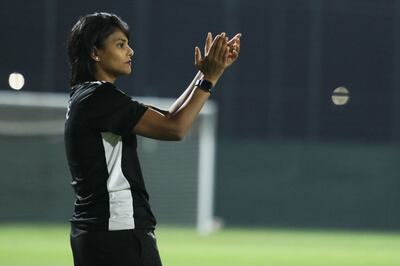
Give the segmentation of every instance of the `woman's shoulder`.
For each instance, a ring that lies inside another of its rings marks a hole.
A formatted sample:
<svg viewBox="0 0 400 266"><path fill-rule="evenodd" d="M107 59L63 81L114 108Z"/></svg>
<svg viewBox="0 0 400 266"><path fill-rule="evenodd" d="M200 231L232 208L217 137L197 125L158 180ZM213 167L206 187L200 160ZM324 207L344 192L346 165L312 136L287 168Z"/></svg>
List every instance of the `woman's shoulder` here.
<svg viewBox="0 0 400 266"><path fill-rule="evenodd" d="M108 94L118 90L115 86L115 85L109 82L103 81L89 81L76 85L71 88L71 96L75 95L76 96L80 95L82 97L87 97L96 94Z"/></svg>
<svg viewBox="0 0 400 266"><path fill-rule="evenodd" d="M90 89L95 90L98 88L106 88L108 87L115 88L114 84L109 82L103 81L87 81L82 83L81 83L74 86L72 89L79 90L86 90Z"/></svg>
<svg viewBox="0 0 400 266"><path fill-rule="evenodd" d="M89 81L73 86L71 89L71 93L70 95L71 101L80 103L81 104L85 103L92 99L99 98L109 98L111 93L116 90L115 86L111 83L102 81Z"/></svg>
<svg viewBox="0 0 400 266"><path fill-rule="evenodd" d="M89 82L81 83L81 86L76 93L77 98L80 103L88 103L92 102L98 104L103 104L107 103L107 104L111 103L116 104L119 102L125 102L132 99L127 94L116 87L113 83L102 81L93 81Z"/></svg>

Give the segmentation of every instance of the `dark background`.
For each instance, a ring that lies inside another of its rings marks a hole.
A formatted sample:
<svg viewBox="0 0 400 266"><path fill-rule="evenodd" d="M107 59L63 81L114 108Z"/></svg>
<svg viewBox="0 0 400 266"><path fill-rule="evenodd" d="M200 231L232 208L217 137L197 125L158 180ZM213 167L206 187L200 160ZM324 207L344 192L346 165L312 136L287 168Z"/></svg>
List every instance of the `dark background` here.
<svg viewBox="0 0 400 266"><path fill-rule="evenodd" d="M15 71L22 73L26 80L25 91L68 92L69 71L66 54L66 38L71 27L81 15L98 11L112 12L121 16L131 27L131 45L135 52L133 59L133 75L119 79L118 86L131 95L142 96L175 97L185 88L196 72L193 61L195 45L202 47L208 30L216 34L224 30L230 37L239 32L243 33L241 55L237 63L227 71L216 87L213 99L218 103L218 143L215 215L223 218L227 225L326 227L383 229L400 229L400 215L398 211L400 181L399 177L400 105L400 1L390 0L258 0L126 1L59 1L45 0L29 1L15 0L0 2L0 17L2 31L0 65L0 90L11 90L8 85L8 75ZM350 90L350 102L343 106L335 106L331 101L332 90L342 85Z"/></svg>

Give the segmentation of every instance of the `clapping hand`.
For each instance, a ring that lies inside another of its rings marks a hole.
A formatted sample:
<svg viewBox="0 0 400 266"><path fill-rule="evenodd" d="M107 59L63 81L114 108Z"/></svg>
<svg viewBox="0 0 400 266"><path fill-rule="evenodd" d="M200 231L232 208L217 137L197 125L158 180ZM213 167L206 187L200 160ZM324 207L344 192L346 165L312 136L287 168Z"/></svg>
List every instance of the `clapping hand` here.
<svg viewBox="0 0 400 266"><path fill-rule="evenodd" d="M197 47L195 47L195 64L199 70L203 73L205 79L210 80L215 86L215 84L221 76L226 68L233 64L239 56L240 48L240 40L241 34L236 34L230 41L224 32L218 35L212 41L212 37L211 33L208 33L206 40L204 51L204 58L202 57L200 49Z"/></svg>
<svg viewBox="0 0 400 266"><path fill-rule="evenodd" d="M229 40L227 44L229 48L229 52L228 57L226 63L226 67L228 67L234 63L239 56L240 50L240 41L241 33L237 33L231 40Z"/></svg>

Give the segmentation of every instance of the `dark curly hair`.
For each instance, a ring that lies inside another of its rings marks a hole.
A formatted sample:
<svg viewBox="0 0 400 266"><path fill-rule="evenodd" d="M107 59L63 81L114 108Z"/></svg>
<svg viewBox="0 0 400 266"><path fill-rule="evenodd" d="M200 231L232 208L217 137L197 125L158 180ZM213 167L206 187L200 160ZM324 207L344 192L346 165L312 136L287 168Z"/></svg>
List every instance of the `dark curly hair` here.
<svg viewBox="0 0 400 266"><path fill-rule="evenodd" d="M70 85L74 86L81 83L94 80L94 60L90 57L95 48L102 48L106 38L116 30L119 29L124 33L129 41L129 26L119 17L117 15L103 12L89 14L80 18L72 28L68 40L68 54L71 70Z"/></svg>

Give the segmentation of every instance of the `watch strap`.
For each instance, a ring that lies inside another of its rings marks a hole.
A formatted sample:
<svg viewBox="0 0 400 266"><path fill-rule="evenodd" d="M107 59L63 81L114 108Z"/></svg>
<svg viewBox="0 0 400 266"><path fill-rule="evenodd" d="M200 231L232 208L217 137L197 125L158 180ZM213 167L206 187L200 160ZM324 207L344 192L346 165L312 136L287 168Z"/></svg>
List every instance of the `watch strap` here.
<svg viewBox="0 0 400 266"><path fill-rule="evenodd" d="M205 91L210 92L211 92L212 88L213 88L213 84L209 81L204 79L200 79L196 81L195 86L196 86Z"/></svg>

